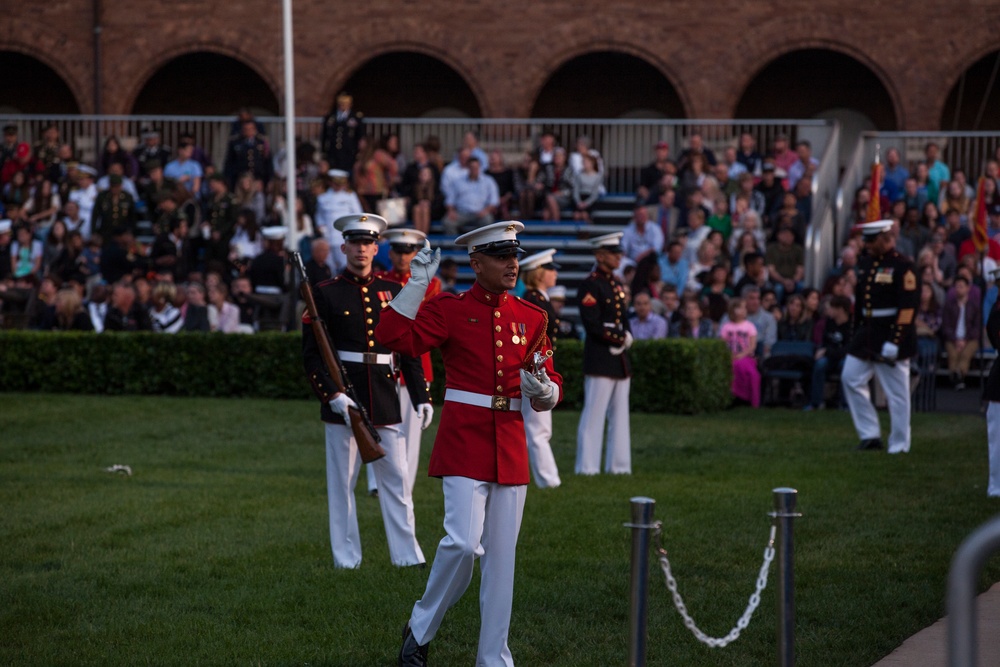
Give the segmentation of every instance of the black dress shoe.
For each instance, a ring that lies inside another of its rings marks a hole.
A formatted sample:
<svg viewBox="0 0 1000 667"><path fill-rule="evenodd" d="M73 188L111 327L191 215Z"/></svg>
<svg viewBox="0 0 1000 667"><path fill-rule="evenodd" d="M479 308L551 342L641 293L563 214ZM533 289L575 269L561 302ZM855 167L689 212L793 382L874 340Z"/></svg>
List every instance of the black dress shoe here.
<svg viewBox="0 0 1000 667"><path fill-rule="evenodd" d="M861 441L856 450L860 451L867 450L878 450L883 448L882 442L880 438L874 438L870 439L866 439Z"/></svg>
<svg viewBox="0 0 1000 667"><path fill-rule="evenodd" d="M427 667L428 643L422 646L418 644L409 626L408 620L403 629L403 640L399 655L399 667Z"/></svg>

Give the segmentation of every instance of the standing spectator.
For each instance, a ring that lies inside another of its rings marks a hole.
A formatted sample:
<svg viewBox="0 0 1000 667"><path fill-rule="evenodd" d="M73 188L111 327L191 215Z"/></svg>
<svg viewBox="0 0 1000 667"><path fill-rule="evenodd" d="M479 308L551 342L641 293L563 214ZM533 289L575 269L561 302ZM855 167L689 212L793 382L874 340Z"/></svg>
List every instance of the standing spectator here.
<svg viewBox="0 0 1000 667"><path fill-rule="evenodd" d="M566 152L562 147L557 147L554 152L553 160L540 168L537 177L541 180L545 197L545 207L543 213L543 220L558 222L561 218L562 210L568 208L572 197L572 190L573 176L568 164Z"/></svg>
<svg viewBox="0 0 1000 667"><path fill-rule="evenodd" d="M92 227L91 223L95 204L98 195L98 191L95 184L96 170L88 165L79 165L78 170L77 183L68 196L68 201L73 201L78 205L80 217L83 221L81 230L85 238L89 238L92 232Z"/></svg>
<svg viewBox="0 0 1000 667"><path fill-rule="evenodd" d="M350 173L353 169L359 147L358 142L365 134L363 114L353 109L353 98L348 92L342 92L337 95L334 109L324 117L320 144L322 153L327 161L329 168L345 171Z"/></svg>
<svg viewBox="0 0 1000 667"><path fill-rule="evenodd" d="M1000 364L994 363L991 368L986 384L984 397L989 401L987 412L988 453L989 469L987 495L991 497L1000 497ZM991 346L995 349L1000 349L1000 307L995 306L990 313L986 327L986 333Z"/></svg>
<svg viewBox="0 0 1000 667"><path fill-rule="evenodd" d="M6 162L15 158L16 153L19 143L17 126L12 124L8 124L3 127L3 139L0 145L0 170L1 172Z"/></svg>
<svg viewBox="0 0 1000 667"><path fill-rule="evenodd" d="M655 204L662 180L674 166L670 160L670 151L668 142L661 140L654 145L655 158L652 163L642 168L640 172L640 184L637 190L637 198L644 201L648 204Z"/></svg>
<svg viewBox="0 0 1000 667"><path fill-rule="evenodd" d="M391 195L399 178L397 162L386 148L385 137L376 142L370 137L365 137L358 154L357 161L354 166L354 174L356 189L366 210L373 213L377 211L377 202Z"/></svg>
<svg viewBox="0 0 1000 667"><path fill-rule="evenodd" d="M106 241L110 239L114 230L120 227L125 227L136 232L137 215L135 201L129 193L124 191L122 176L113 174L109 179L110 189L97 195L92 212L91 230Z"/></svg>
<svg viewBox="0 0 1000 667"><path fill-rule="evenodd" d="M133 179L137 177L139 172L139 166L135 157L122 148L121 144L116 136L109 136L104 143L98 166L99 175L103 176L109 173L111 164L119 164L122 168L122 174L128 178Z"/></svg>
<svg viewBox="0 0 1000 667"><path fill-rule="evenodd" d="M633 294L632 305L635 315L629 319L629 326L635 340L648 340L667 338L668 328L666 319L652 311L652 297L648 291L643 290Z"/></svg>
<svg viewBox="0 0 1000 667"><path fill-rule="evenodd" d="M170 161L170 150L161 144L161 136L159 130L153 127L147 126L142 129L141 136L143 144L133 151L133 156L139 167L139 179L141 183L148 179L151 171L154 167L151 163L155 163L156 167L161 167Z"/></svg>
<svg viewBox="0 0 1000 667"><path fill-rule="evenodd" d="M948 368L955 390L965 389L965 377L968 373L971 360L979 349L979 333L982 326L982 314L979 299L970 298L970 282L965 275L960 274L955 278L953 287L946 298L942 313L941 334L948 357Z"/></svg>
<svg viewBox="0 0 1000 667"><path fill-rule="evenodd" d="M745 170L756 177L760 177L762 173L763 162L762 157L756 147L756 141L752 134L748 132L742 132L739 141L739 147L735 155L736 162L744 166Z"/></svg>
<svg viewBox="0 0 1000 667"><path fill-rule="evenodd" d="M269 146L265 137L258 132L256 123L252 118L242 123L240 136L233 138L227 146L223 171L230 188L235 190L237 179L243 174L249 172L255 180L260 181L263 187L267 186L273 174L273 167Z"/></svg>
<svg viewBox="0 0 1000 667"><path fill-rule="evenodd" d="M926 182L927 194L929 201L938 202L942 191L947 187L948 183L951 179L951 172L949 167L943 162L939 160L940 149L937 143L933 142L928 142L925 147Z"/></svg>
<svg viewBox="0 0 1000 667"><path fill-rule="evenodd" d="M631 374L631 365L628 352L633 340L625 313L627 303L624 288L614 275L622 260L621 232L596 237L590 240L598 267L578 287L580 314L586 334L583 357L584 389L584 404L577 433L576 474L592 475L600 472L601 455L604 425L607 419L607 449L604 461L604 472L615 474L631 474L630 432L628 402Z"/></svg>
<svg viewBox="0 0 1000 667"><path fill-rule="evenodd" d="M361 214L363 210L359 196L348 187L349 172L337 169L331 169L328 173L329 184L325 192L318 195L315 222L316 229L330 244L331 251L327 262L334 274L340 273L346 264L346 259L340 249L343 242L340 232L335 229L334 222L344 216Z"/></svg>
<svg viewBox="0 0 1000 667"><path fill-rule="evenodd" d="M755 356L757 345L757 329L747 318L747 306L742 298L736 297L730 301L728 312L729 318L720 328L720 338L725 341L731 353L733 374L731 389L733 396L748 403L753 407L759 407L761 379Z"/></svg>
<svg viewBox="0 0 1000 667"><path fill-rule="evenodd" d="M400 193L408 199L409 215L415 228L425 234L429 233L431 221L440 218L444 209L444 199L439 186L440 173L435 165L430 161L425 147L421 144L416 144L413 148L413 158L402 174ZM501 185L498 180L498 190Z"/></svg>
<svg viewBox="0 0 1000 667"><path fill-rule="evenodd" d="M921 369L921 375L925 376L936 369L940 346L939 338L942 321L942 311L934 290L933 282L925 279L921 283L921 296L915 320L915 325L917 337L918 363L925 364Z"/></svg>
<svg viewBox="0 0 1000 667"><path fill-rule="evenodd" d="M500 217L508 220L511 216L511 204L516 192L514 170L505 165L502 152L498 150L492 150L489 156L489 167L486 172L497 183L499 198L498 213ZM425 233L429 231L429 224L427 229L422 229ZM421 228L415 224L419 230Z"/></svg>
<svg viewBox="0 0 1000 667"><path fill-rule="evenodd" d="M905 189L905 183L909 176L909 170L900 164L901 160L900 151L896 148L892 147L887 150L884 171L883 189L885 194L890 201L894 201L904 193Z"/></svg>

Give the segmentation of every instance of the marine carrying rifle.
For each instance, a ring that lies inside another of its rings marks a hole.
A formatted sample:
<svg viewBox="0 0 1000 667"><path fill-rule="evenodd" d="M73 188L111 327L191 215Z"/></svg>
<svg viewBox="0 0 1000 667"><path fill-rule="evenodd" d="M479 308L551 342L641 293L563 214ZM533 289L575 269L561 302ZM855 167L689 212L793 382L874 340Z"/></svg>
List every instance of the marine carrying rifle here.
<svg viewBox="0 0 1000 667"><path fill-rule="evenodd" d="M292 251L290 260L298 269L301 281L300 289L315 337L319 346L321 356L331 378L338 391L347 394L357 405L348 408L350 426L359 449L360 457L364 463L369 463L384 457L386 453L379 443L381 438L358 399L344 367L331 343L325 323L319 316L312 291L300 253Z"/></svg>

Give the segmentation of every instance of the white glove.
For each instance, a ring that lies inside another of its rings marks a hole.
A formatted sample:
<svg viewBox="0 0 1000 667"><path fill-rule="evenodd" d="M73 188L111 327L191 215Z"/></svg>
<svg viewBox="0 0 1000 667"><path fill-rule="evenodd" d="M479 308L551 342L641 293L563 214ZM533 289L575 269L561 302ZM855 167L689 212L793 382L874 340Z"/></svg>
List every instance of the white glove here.
<svg viewBox="0 0 1000 667"><path fill-rule="evenodd" d="M434 413L434 407L429 403L423 403L416 406L416 411L418 416L421 421L421 430L426 430L430 425L432 421Z"/></svg>
<svg viewBox="0 0 1000 667"><path fill-rule="evenodd" d="M550 410L558 403L559 393L558 386L551 381L543 368L541 372L541 378L537 378L532 374L521 368L521 381L520 386L522 397L530 400L533 409L540 411Z"/></svg>
<svg viewBox="0 0 1000 667"><path fill-rule="evenodd" d="M329 405L335 414L340 415L349 425L350 421L348 410L351 407L357 407L355 402L345 393L338 393L333 399L328 402Z"/></svg>
<svg viewBox="0 0 1000 667"><path fill-rule="evenodd" d="M440 262L440 247L433 254L427 241L425 246L411 261L411 275L409 280L392 300L389 305L401 315L409 319L414 320L432 279L436 273Z"/></svg>
<svg viewBox="0 0 1000 667"><path fill-rule="evenodd" d="M886 341L883 345L881 352L881 356L888 361L895 361L898 357L899 350L898 346L890 342Z"/></svg>
<svg viewBox="0 0 1000 667"><path fill-rule="evenodd" d="M625 332L625 341L623 346L625 350L630 349L634 341L634 338L630 332Z"/></svg>

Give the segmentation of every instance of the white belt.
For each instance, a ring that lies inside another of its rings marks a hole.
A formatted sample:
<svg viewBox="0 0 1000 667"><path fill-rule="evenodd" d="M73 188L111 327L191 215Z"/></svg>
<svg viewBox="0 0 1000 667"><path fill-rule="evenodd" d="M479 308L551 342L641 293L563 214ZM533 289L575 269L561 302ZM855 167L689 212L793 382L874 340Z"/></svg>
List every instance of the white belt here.
<svg viewBox="0 0 1000 667"><path fill-rule="evenodd" d="M897 315L898 311L898 308L878 308L876 309L867 309L863 310L863 314L867 317L885 317Z"/></svg>
<svg viewBox="0 0 1000 667"><path fill-rule="evenodd" d="M521 399L504 396L479 394L455 389L447 388L444 401L451 401L490 409L498 411L520 411L521 407Z"/></svg>
<svg viewBox="0 0 1000 667"><path fill-rule="evenodd" d="M280 295L283 293L281 288L276 286L259 286L255 288L255 292L261 294L276 295Z"/></svg>
<svg viewBox="0 0 1000 667"><path fill-rule="evenodd" d="M380 365L390 365L392 361L392 354L363 353L346 351L344 352L337 352L341 361L347 362Z"/></svg>

